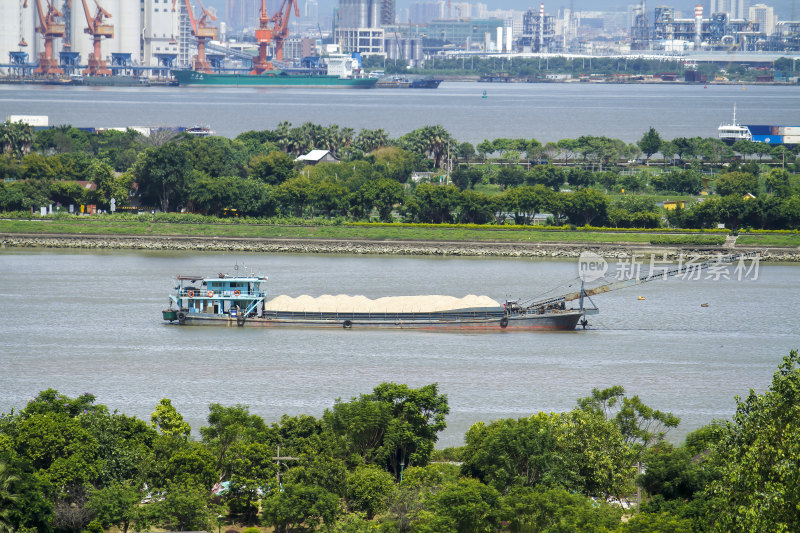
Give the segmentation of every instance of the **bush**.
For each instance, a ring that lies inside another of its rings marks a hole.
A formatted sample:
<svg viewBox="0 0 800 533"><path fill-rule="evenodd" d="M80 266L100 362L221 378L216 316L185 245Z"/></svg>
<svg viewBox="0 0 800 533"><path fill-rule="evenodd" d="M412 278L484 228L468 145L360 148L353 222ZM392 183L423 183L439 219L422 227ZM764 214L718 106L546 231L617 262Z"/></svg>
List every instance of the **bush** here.
<svg viewBox="0 0 800 533"><path fill-rule="evenodd" d="M710 246L718 246L724 244L725 240L725 236L712 236L690 235L664 235L662 236L655 236L650 239L650 244L657 245L687 245Z"/></svg>

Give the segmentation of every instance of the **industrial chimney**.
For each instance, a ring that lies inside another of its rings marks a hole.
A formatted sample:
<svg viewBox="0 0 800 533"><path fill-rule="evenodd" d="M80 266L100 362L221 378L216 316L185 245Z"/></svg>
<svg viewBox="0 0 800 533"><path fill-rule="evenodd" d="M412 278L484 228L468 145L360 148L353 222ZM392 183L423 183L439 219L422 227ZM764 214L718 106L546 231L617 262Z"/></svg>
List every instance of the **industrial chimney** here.
<svg viewBox="0 0 800 533"><path fill-rule="evenodd" d="M694 44L695 50L699 50L701 46L702 36L702 28L703 6L699 4L695 8L695 33Z"/></svg>

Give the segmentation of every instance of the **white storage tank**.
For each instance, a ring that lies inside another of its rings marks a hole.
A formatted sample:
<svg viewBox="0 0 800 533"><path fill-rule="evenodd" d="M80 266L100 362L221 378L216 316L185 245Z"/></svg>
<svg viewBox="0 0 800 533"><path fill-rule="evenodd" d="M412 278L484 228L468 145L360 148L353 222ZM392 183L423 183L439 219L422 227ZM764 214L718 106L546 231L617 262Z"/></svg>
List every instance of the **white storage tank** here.
<svg viewBox="0 0 800 533"><path fill-rule="evenodd" d="M13 51L22 51L29 54L28 61L34 63L39 59L35 49L34 22L35 11L34 2L28 2L28 8L22 8L24 0L1 0L0 5L0 63L5 64L10 62L9 53ZM21 39L26 42L29 46L20 46Z"/></svg>
<svg viewBox="0 0 800 533"><path fill-rule="evenodd" d="M114 26L114 38L102 38L101 47L102 58L111 66L111 53L130 53L133 63L141 62L140 53L141 4L128 0L98 0L100 5L111 14L111 18L105 19L104 23ZM81 53L81 64L87 64L89 54L93 52L93 37L84 31L88 26L82 0L73 0L71 17L72 25L72 51ZM90 18L94 18L97 8L94 0L86 0Z"/></svg>

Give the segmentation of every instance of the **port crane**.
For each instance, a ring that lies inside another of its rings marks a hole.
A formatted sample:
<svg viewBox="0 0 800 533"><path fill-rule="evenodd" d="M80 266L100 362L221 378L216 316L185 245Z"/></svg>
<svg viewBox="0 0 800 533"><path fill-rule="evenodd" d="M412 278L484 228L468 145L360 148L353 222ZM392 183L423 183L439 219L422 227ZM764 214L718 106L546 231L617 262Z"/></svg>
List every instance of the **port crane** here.
<svg viewBox="0 0 800 533"><path fill-rule="evenodd" d="M54 58L54 40L58 38L65 38L65 23L57 21L63 15L53 4L50 0L45 0L47 7L46 15L42 5L42 0L35 0L38 14L39 24L35 29L44 37L45 51L40 54L39 63L38 67L34 70L34 74L55 75L60 75L64 73L59 67L57 62Z"/></svg>
<svg viewBox="0 0 800 533"><path fill-rule="evenodd" d="M279 62L283 60L283 43L288 38L289 32L289 21L293 6L294 8L294 17L300 17L299 5L296 0L283 0L281 6L276 13L271 19L273 23L273 37L275 41L275 50L274 59Z"/></svg>
<svg viewBox="0 0 800 533"><path fill-rule="evenodd" d="M300 16L299 7L296 0L283 0L281 6L273 16L269 17L266 7L266 0L262 0L259 21L259 27L254 34L259 45L259 55L253 61L253 69L250 73L254 75L259 75L276 68L267 58L267 48L274 40L275 50L273 58L277 63L283 61L283 45L289 33L289 20L293 10L296 18Z"/></svg>
<svg viewBox="0 0 800 533"><path fill-rule="evenodd" d="M111 18L111 14L107 11L95 0L95 4L97 8L96 14L92 18L86 0L82 0L83 7L88 26L83 32L91 35L93 39L93 52L89 56L87 69L83 71L83 75L96 76L108 76L112 74L111 70L107 68L105 61L102 59L101 48L101 39L104 37L109 38L113 38L114 34L114 26L109 24L104 24L104 19Z"/></svg>
<svg viewBox="0 0 800 533"><path fill-rule="evenodd" d="M197 47L198 52L194 64L194 70L206 73L211 73L210 63L206 60L205 51L205 43L209 40L216 40L218 36L216 27L208 26L206 20L215 21L216 17L205 8L202 3L198 0L197 1L202 11L202 15L198 20L195 17L189 0L183 0L190 22L192 29L192 33L198 42ZM173 12L176 11L176 5L180 0L173 0L172 8Z"/></svg>
<svg viewBox="0 0 800 533"><path fill-rule="evenodd" d="M267 49L272 39L272 32L269 26L270 19L266 7L266 0L262 0L262 4L259 17L259 28L255 30L255 37L259 47L259 55L253 61L253 68L250 74L255 75L259 75L268 70L273 70L274 66L267 60Z"/></svg>

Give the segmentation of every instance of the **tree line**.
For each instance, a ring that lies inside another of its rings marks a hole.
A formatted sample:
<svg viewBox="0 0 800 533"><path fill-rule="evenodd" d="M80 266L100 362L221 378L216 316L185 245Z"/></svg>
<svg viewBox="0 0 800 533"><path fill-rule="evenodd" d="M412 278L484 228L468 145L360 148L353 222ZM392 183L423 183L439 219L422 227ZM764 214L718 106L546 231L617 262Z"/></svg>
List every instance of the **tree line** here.
<svg viewBox="0 0 800 533"><path fill-rule="evenodd" d="M680 422L673 414L651 408L619 386L594 390L570 411L476 423L467 431L464 447L433 450L439 434L446 426L449 399L433 384L416 388L385 382L369 393L336 402L319 417L285 415L270 425L243 405L210 404L207 423L195 434L168 398L158 402L148 422L108 409L87 392L73 399L48 388L22 408L0 416L0 530L14 532L99 533L113 527L123 531L222 529L237 532L248 526L272 527L275 531L390 532L525 532L587 531L610 532L796 531L800 525L796 481L800 427L797 417L800 370L796 350L783 359L768 391L738 399L735 417L728 421L716 421L689 434L681 445L668 444L664 436Z"/></svg>
<svg viewBox="0 0 800 533"><path fill-rule="evenodd" d="M274 130L245 132L234 139L219 137L197 138L165 131L145 137L131 130L93 133L65 126L35 132L20 123L0 126L4 154L0 159L0 211L36 210L43 205L95 204L106 210L112 197L121 208L135 201L150 209L259 217L290 216L435 223L530 224L545 212L553 224L654 228L667 225L685 228L713 227L722 221L728 228L793 229L800 227L796 150L740 140L731 147L714 138L678 138L666 141L651 127L636 144L600 136L586 136L542 144L536 140L499 138L477 144L456 141L442 126L427 126L392 140L384 130L360 130L307 123L295 127L284 121ZM703 190L717 194L684 210L664 212L649 195L697 195ZM305 167L294 159L312 149L326 149L341 161ZM652 157L661 154L660 164Z"/></svg>

